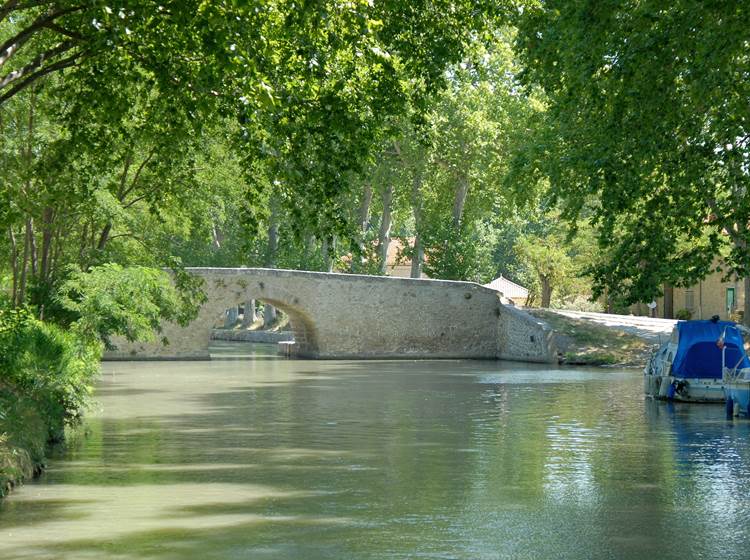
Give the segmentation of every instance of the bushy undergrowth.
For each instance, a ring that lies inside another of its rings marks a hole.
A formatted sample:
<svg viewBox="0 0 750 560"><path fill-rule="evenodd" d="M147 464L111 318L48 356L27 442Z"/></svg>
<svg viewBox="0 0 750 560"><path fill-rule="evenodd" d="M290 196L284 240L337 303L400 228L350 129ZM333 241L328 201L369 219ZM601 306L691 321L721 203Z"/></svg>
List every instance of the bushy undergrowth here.
<svg viewBox="0 0 750 560"><path fill-rule="evenodd" d="M71 270L47 307L47 321L37 320L29 309L12 307L0 298L0 497L12 482L23 479L42 463L47 445L62 440L65 426L76 423L87 406L104 347L111 347L110 336L121 336L129 340L153 340L165 320L185 325L195 317L206 296L201 289L202 281L175 267L171 277L162 270L138 266L126 267L111 263L85 271Z"/></svg>
<svg viewBox="0 0 750 560"><path fill-rule="evenodd" d="M65 425L75 423L86 406L91 390L91 384L98 371L102 344L85 340L58 327L35 319L28 309L0 308L0 496L4 493L10 483L28 476L35 466L43 461L45 448L48 444L62 439Z"/></svg>

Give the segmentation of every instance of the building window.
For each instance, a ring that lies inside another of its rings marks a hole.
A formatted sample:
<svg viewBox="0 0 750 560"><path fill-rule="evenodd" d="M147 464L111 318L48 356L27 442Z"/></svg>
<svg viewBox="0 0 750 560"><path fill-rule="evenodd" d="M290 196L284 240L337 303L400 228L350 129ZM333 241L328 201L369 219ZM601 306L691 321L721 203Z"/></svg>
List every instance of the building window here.
<svg viewBox="0 0 750 560"><path fill-rule="evenodd" d="M736 305L735 292L735 288L726 288L726 306L727 314L731 314L735 309Z"/></svg>
<svg viewBox="0 0 750 560"><path fill-rule="evenodd" d="M685 308L691 312L695 310L694 291L690 290L686 290L688 291L685 291Z"/></svg>

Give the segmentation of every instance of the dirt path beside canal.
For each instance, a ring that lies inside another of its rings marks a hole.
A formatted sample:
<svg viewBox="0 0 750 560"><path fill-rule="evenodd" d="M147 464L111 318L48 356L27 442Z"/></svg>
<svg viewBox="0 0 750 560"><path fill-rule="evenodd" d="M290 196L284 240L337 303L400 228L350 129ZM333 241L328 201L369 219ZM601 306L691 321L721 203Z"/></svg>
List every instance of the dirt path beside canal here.
<svg viewBox="0 0 750 560"><path fill-rule="evenodd" d="M579 365L602 365L624 367L643 367L652 349L668 338L676 321L672 320L633 316L559 310L526 309L527 312L548 323L555 333L555 341L563 363Z"/></svg>

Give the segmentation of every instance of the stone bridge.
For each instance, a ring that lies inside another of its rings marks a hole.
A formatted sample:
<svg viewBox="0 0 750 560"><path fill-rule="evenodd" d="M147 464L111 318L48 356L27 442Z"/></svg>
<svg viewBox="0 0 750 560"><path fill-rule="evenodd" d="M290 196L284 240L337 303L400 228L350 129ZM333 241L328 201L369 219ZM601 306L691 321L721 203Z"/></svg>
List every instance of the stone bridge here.
<svg viewBox="0 0 750 560"><path fill-rule="evenodd" d="M474 283L465 282L254 268L188 268L189 272L204 278L204 289L208 297L196 320L185 328L166 323L163 328L168 344L157 343L149 344L115 341L118 348L106 356L110 359L200 359L209 357L209 341L213 325L228 307L253 299L271 304L287 313L294 333L293 354L299 357L330 359L442 358L463 359L503 359L536 362L554 362L557 358L550 331L545 324L525 313L501 302L500 293Z"/></svg>

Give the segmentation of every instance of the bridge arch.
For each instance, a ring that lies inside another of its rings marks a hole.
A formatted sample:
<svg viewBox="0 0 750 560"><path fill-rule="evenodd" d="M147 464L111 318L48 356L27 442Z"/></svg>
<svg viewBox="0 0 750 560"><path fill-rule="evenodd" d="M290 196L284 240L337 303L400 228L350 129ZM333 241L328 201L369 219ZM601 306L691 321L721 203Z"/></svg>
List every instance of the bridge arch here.
<svg viewBox="0 0 750 560"><path fill-rule="evenodd" d="M230 306L244 303L250 300L255 300L269 304L282 311L288 316L291 329L294 339L294 354L301 357L315 358L319 355L318 337L315 319L300 303L299 297L290 294L286 297L280 298L278 287L274 296L270 296L250 289L242 300L219 300L212 305L221 310L220 314Z"/></svg>

